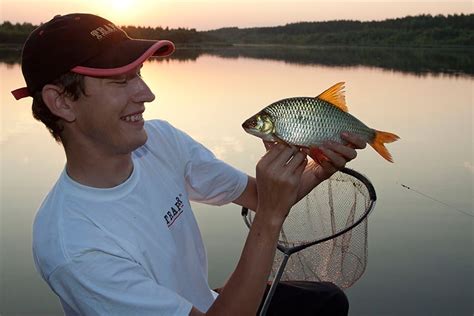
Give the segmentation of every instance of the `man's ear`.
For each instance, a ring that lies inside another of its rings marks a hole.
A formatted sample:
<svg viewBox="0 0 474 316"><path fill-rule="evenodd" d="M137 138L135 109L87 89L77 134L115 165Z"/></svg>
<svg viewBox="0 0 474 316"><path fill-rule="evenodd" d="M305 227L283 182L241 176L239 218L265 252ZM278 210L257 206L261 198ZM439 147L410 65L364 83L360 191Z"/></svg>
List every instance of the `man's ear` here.
<svg viewBox="0 0 474 316"><path fill-rule="evenodd" d="M62 94L63 88L52 84L48 84L43 87L42 92L42 97L44 102L51 112L55 115L61 118L67 122L74 122L76 118L75 114L73 110L72 103L71 99L66 96L63 92Z"/></svg>

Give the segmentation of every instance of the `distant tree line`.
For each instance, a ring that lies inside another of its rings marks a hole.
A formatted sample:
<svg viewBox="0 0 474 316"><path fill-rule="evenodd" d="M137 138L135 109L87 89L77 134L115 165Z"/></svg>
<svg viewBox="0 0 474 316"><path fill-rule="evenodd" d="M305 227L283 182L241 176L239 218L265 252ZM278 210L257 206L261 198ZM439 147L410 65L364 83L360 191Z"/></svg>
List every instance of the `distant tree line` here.
<svg viewBox="0 0 474 316"><path fill-rule="evenodd" d="M126 26L122 27L131 37L149 39L159 38L172 40L179 45L198 46L210 43L216 45L245 44L269 44L315 46L323 45L346 46L361 46L446 47L452 46L456 47L467 46L474 47L474 14L462 15L429 15L409 16L401 18L367 22L344 20L321 22L307 22L293 23L282 26L272 27L242 28L225 28L209 31L199 31L183 28L173 29L158 27L148 27ZM23 44L29 33L36 27L30 23L13 23L6 21L0 25L0 43L5 44Z"/></svg>
<svg viewBox="0 0 474 316"><path fill-rule="evenodd" d="M323 22L306 22L294 23L276 27L241 28L224 28L206 32L209 34L222 39L229 39L232 43L251 44L272 44L314 46L322 45L359 46L396 46L415 47L438 46L474 46L474 14L466 15L462 14L445 16L441 15L433 16L429 15L409 16L402 18L365 22L344 20Z"/></svg>
<svg viewBox="0 0 474 316"><path fill-rule="evenodd" d="M134 38L151 39L168 39L180 44L187 43L191 44L196 43L210 42L227 43L223 41L205 32L199 32L194 29L179 28L173 29L158 27L153 27L122 26L121 28L130 36ZM23 44L26 40L28 36L37 26L30 23L18 23L14 24L8 21L4 21L0 26L0 42L3 44Z"/></svg>
<svg viewBox="0 0 474 316"><path fill-rule="evenodd" d="M152 39L167 39L179 44L194 44L214 42L222 42L221 40L208 33L195 31L197 30L193 28L191 29L182 28L174 29L158 27L153 28L147 27L125 26L126 27L121 27L129 36L133 38Z"/></svg>
<svg viewBox="0 0 474 316"><path fill-rule="evenodd" d="M23 44L30 32L34 30L37 26L30 23L24 23L20 24L20 23L13 24L8 21L4 21L0 26L0 43L5 44Z"/></svg>

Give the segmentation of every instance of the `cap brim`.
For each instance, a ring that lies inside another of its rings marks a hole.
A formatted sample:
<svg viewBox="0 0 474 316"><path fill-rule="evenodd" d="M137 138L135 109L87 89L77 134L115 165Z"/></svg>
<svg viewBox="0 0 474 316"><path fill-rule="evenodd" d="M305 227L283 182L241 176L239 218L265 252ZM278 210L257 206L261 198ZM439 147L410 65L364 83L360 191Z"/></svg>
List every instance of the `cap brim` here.
<svg viewBox="0 0 474 316"><path fill-rule="evenodd" d="M159 56L163 57L171 55L175 51L175 46L171 41L165 40L155 41L131 39L126 41L121 42L118 46L87 61L80 66L76 66L70 70L73 72L84 75L98 77L104 77L120 75L129 72L140 65L146 60L152 56Z"/></svg>

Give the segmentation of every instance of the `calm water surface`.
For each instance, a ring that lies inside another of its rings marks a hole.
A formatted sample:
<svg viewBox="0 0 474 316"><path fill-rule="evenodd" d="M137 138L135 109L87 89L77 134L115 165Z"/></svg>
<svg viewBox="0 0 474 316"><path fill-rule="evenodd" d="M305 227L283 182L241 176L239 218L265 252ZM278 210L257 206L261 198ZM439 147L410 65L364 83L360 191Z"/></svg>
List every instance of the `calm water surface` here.
<svg viewBox="0 0 474 316"><path fill-rule="evenodd" d="M161 118L169 121L209 147L218 157L254 176L254 166L263 153L263 147L258 139L244 133L240 126L245 119L273 101L290 96L315 96L336 82L346 81L346 98L350 112L372 127L397 133L402 139L388 146L396 163L387 163L370 148L363 151L349 166L367 175L373 183L378 193L377 207L369 219L369 245L367 270L360 280L347 291L351 306L350 315L473 315L473 218L457 212L454 208L473 213L474 154L473 149L473 76L419 75L365 67L337 67L297 64L265 59L239 58L226 58L209 55L202 55L193 60L170 60L162 62L148 62L141 72L157 96L155 101L147 106L146 119ZM0 143L1 164L0 315L62 315L59 302L35 272L31 252L31 227L36 210L63 168L65 161L61 146L57 145L42 124L32 119L29 100L14 101L9 91L24 85L19 66L1 63L0 68L1 88L1 126ZM243 245L247 230L240 216L240 209L234 205L215 207L193 204L209 255L209 274L211 286L220 286L234 268ZM401 187L402 183L451 205L449 208Z"/></svg>

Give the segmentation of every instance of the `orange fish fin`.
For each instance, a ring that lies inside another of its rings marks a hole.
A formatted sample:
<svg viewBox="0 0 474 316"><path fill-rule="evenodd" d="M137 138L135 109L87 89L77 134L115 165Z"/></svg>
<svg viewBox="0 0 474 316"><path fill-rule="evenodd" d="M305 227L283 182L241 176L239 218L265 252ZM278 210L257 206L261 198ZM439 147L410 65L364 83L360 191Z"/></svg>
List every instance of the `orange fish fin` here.
<svg viewBox="0 0 474 316"><path fill-rule="evenodd" d="M328 89L326 90L318 96L315 98L318 98L327 102L335 106L341 110L348 113L348 109L346 105L344 91L343 92L345 82L339 82Z"/></svg>
<svg viewBox="0 0 474 316"><path fill-rule="evenodd" d="M400 138L396 135L392 133L380 131L375 130L376 134L374 139L373 141L369 143L381 156L390 162L394 162L390 153L384 145L386 143L390 143L395 141L399 139Z"/></svg>
<svg viewBox="0 0 474 316"><path fill-rule="evenodd" d="M306 152L314 161L320 164L323 161L328 159L321 150L317 147L310 147Z"/></svg>

